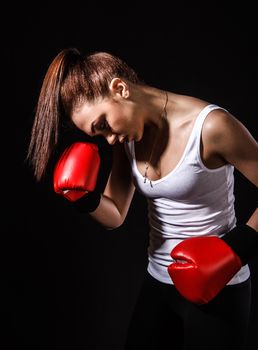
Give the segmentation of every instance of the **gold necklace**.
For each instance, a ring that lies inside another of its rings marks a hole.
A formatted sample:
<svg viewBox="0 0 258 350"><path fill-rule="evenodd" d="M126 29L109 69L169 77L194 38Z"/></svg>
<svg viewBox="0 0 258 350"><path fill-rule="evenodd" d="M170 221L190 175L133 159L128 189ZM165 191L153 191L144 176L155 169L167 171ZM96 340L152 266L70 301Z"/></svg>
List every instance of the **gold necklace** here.
<svg viewBox="0 0 258 350"><path fill-rule="evenodd" d="M148 177L147 173L152 159L153 154L157 141L157 135L156 135L154 144L153 144L150 156L148 161L145 161L145 166L144 179L144 183L146 183L147 179L149 180L151 188L152 186L153 188L152 182ZM165 102L161 116L161 118L167 118L167 111L166 109L168 101L168 94L166 90L165 92L166 98Z"/></svg>

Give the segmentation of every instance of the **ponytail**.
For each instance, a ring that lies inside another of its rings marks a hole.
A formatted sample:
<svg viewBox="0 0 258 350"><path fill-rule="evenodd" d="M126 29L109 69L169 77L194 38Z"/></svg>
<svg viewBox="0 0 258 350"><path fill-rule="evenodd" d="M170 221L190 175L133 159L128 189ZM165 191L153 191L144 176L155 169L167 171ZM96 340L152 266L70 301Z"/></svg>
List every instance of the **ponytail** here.
<svg viewBox="0 0 258 350"><path fill-rule="evenodd" d="M66 76L69 71L73 66L80 65L81 60L81 56L78 50L73 48L69 48L62 51L57 55L50 65L44 78L37 105L33 127L32 126L31 138L28 150L27 158L33 166L35 178L40 181L44 174L51 155L58 142L60 129L60 118L64 111L61 99L61 89Z"/></svg>

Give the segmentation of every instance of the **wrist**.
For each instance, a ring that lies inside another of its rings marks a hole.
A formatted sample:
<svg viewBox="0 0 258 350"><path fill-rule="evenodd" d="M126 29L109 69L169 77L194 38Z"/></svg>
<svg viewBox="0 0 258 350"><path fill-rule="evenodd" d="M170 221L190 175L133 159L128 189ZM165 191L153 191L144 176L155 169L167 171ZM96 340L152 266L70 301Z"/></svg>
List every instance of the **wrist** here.
<svg viewBox="0 0 258 350"><path fill-rule="evenodd" d="M240 258L243 265L247 264L249 260L253 258L258 252L258 232L247 224L242 224L236 226L222 237L222 240L224 240Z"/></svg>
<svg viewBox="0 0 258 350"><path fill-rule="evenodd" d="M83 213L88 213L92 212L96 210L100 203L101 197L101 193L93 191L94 192L89 192L87 193L76 201L72 203L77 211Z"/></svg>

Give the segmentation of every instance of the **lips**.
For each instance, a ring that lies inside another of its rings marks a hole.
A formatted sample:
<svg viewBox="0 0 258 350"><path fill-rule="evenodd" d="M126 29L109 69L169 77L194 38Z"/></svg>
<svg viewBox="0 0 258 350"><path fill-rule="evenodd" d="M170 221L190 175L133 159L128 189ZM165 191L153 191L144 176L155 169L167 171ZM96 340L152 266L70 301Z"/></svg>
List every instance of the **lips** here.
<svg viewBox="0 0 258 350"><path fill-rule="evenodd" d="M121 143L128 142L128 136L121 136L123 137L119 138L119 142Z"/></svg>

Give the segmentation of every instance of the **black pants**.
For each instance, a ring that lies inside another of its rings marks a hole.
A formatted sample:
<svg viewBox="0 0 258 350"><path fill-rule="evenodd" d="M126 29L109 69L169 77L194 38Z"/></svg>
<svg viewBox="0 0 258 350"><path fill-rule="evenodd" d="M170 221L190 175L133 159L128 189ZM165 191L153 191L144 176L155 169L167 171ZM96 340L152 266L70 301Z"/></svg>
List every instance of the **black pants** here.
<svg viewBox="0 0 258 350"><path fill-rule="evenodd" d="M199 306L189 302L178 293L174 286L161 283L147 274L132 317L128 332L128 336L125 349L128 350L144 349L167 350L191 350L195 348L199 350L203 349L208 350L214 349L219 350L241 350L246 349L251 297L251 283L250 279L240 284L227 286L210 302L207 304Z"/></svg>

